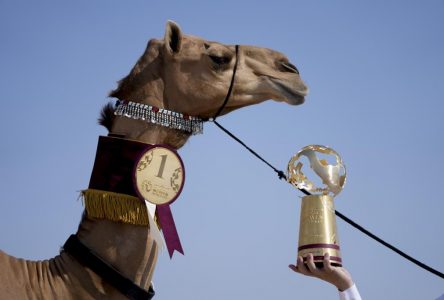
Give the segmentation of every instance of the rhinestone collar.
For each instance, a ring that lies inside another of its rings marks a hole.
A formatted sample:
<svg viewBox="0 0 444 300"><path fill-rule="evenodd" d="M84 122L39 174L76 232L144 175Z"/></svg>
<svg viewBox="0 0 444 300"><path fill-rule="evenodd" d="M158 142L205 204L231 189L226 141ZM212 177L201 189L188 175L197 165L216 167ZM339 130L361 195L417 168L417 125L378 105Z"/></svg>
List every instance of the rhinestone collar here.
<svg viewBox="0 0 444 300"><path fill-rule="evenodd" d="M203 133L203 120L199 118L153 106L129 101L117 101L114 114L117 116L122 116L134 119L139 119L151 123L174 129L185 131L194 135Z"/></svg>

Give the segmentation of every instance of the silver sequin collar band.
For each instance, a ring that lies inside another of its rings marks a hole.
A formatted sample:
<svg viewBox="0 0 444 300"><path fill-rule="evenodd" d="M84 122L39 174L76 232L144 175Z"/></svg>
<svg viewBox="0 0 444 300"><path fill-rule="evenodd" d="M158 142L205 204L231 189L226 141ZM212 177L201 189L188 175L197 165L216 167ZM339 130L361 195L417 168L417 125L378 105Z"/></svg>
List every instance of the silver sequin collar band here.
<svg viewBox="0 0 444 300"><path fill-rule="evenodd" d="M151 123L174 129L185 131L194 135L203 133L203 120L199 118L180 113L175 112L149 105L127 101L118 101L116 104L116 108L114 114L117 116L122 116L134 119L139 119Z"/></svg>

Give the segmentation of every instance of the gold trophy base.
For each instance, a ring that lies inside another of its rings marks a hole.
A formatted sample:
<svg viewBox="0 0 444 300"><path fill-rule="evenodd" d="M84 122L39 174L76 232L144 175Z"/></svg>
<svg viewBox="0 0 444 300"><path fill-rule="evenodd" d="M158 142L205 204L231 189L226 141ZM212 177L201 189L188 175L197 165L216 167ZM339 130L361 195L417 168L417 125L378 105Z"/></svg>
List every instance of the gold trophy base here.
<svg viewBox="0 0 444 300"><path fill-rule="evenodd" d="M339 241L336 229L336 225L335 210L332 196L326 195L309 195L302 198L299 239L298 252L298 256L302 256L305 262L309 253L313 255L316 267L323 267L324 256L327 252L330 256L330 261L332 266L342 266L342 261L340 252Z"/></svg>

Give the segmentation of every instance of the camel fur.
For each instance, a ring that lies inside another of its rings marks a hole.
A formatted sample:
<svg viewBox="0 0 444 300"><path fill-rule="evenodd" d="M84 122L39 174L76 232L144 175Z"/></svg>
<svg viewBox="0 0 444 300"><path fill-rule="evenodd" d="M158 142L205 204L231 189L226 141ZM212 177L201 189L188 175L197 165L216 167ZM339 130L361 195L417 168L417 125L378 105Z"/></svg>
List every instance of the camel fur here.
<svg viewBox="0 0 444 300"><path fill-rule="evenodd" d="M212 117L221 105L229 87L235 61L235 47L184 34L176 23L168 21L164 38L150 40L145 51L127 76L120 81L117 88L109 94L114 98L147 104L190 115L205 118ZM21 299L126 299L115 288L109 285L88 268L83 266L68 254L62 250L59 256L43 261L30 261L13 257L0 250L0 300ZM237 72L231 97L222 114L250 105L258 104L268 99L272 99L294 105L303 103L308 90L295 66L290 63L285 55L270 49L240 45ZM89 218L84 214L77 232L79 239L88 247L138 285L145 289L150 286L158 253L158 246L151 236L149 227ZM148 144L166 144L178 149L183 146L189 137L187 133L137 120L113 115L113 108L109 106L103 110L101 121L111 133Z"/></svg>

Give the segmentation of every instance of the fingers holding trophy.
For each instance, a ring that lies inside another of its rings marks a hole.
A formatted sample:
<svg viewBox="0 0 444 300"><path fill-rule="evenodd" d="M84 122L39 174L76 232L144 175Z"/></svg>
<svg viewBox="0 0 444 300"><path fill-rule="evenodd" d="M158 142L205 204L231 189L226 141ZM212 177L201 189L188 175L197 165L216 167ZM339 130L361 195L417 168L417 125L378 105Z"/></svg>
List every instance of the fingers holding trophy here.
<svg viewBox="0 0 444 300"><path fill-rule="evenodd" d="M310 145L303 148L291 158L288 167L288 182L300 190L305 190L309 195L302 197L298 251L298 256L303 256L304 262L307 260L308 254L312 253L315 265L322 268L325 254L329 254L332 266L342 266L342 262L338 236L336 228L335 209L333 198L341 192L346 180L346 170L341 158L338 153L329 147L317 145Z"/></svg>

